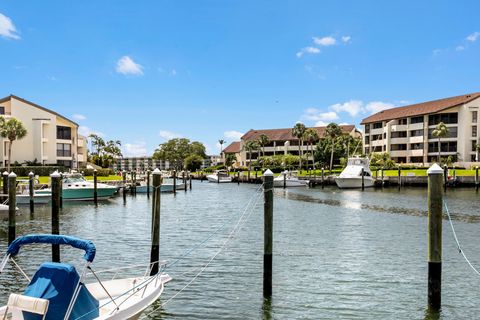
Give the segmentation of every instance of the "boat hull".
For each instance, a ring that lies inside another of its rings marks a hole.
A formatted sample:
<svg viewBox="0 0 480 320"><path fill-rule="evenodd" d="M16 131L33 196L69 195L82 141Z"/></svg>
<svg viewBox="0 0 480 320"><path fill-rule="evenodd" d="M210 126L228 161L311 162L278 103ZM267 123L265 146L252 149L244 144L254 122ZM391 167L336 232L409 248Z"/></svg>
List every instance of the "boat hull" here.
<svg viewBox="0 0 480 320"><path fill-rule="evenodd" d="M80 188L70 188L62 190L62 199L64 200L71 201L94 200L94 188L86 187ZM112 187L106 188L97 188L97 199L100 200L111 198L116 192L118 188ZM51 189L46 189L37 191L38 194L51 193Z"/></svg>
<svg viewBox="0 0 480 320"><path fill-rule="evenodd" d="M148 190L152 193L154 189L153 190L153 186L146 187L148 186L145 185L143 186L137 186L136 188L136 192L139 193L147 193ZM162 184L161 187L161 192L164 193L169 193L173 192L173 184ZM176 189L178 190L182 190L185 188L185 184L183 183L180 183L176 184Z"/></svg>
<svg viewBox="0 0 480 320"><path fill-rule="evenodd" d="M34 204L48 204L51 200L51 194L49 193L46 193L42 194L35 194L34 197ZM16 203L24 205L25 204L29 204L30 202L30 197L31 196L22 194L23 195L16 195Z"/></svg>
<svg viewBox="0 0 480 320"><path fill-rule="evenodd" d="M285 187L306 187L309 185L309 181L307 180L291 180L287 179L284 184L284 180L283 179L281 180L274 180L274 187L281 187L283 188L285 184Z"/></svg>
<svg viewBox="0 0 480 320"><path fill-rule="evenodd" d="M362 181L361 177L351 177L345 178L337 177L336 176L335 181L338 187L342 189L346 189L361 188L362 186ZM364 187L366 188L375 186L374 185L374 180L370 177L365 177L364 180Z"/></svg>
<svg viewBox="0 0 480 320"><path fill-rule="evenodd" d="M208 181L214 183L230 183L232 182L232 178L230 177L221 177L219 182L219 180L218 177L213 175L208 175L207 178Z"/></svg>

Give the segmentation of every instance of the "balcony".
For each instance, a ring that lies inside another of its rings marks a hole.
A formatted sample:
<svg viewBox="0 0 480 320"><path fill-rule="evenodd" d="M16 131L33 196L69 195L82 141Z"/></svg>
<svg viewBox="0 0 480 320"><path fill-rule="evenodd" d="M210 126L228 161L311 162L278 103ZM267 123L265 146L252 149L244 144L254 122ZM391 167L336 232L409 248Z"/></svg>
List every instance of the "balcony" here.
<svg viewBox="0 0 480 320"><path fill-rule="evenodd" d="M423 143L424 141L423 136L413 136L415 137L410 137L409 140L410 143Z"/></svg>
<svg viewBox="0 0 480 320"><path fill-rule="evenodd" d="M414 123L416 124L411 124L408 126L409 130L420 130L424 128L424 123Z"/></svg>
<svg viewBox="0 0 480 320"><path fill-rule="evenodd" d="M391 138L390 140L390 144L407 144L408 142L408 138L404 137L406 138L401 137L403 138Z"/></svg>
<svg viewBox="0 0 480 320"><path fill-rule="evenodd" d="M407 125L393 125L392 124L390 132L391 131L392 132L402 131L406 131L407 129Z"/></svg>
<svg viewBox="0 0 480 320"><path fill-rule="evenodd" d="M370 131L370 135L374 135L383 134L384 130L383 128L380 128L376 129L371 129Z"/></svg>
<svg viewBox="0 0 480 320"><path fill-rule="evenodd" d="M397 150L393 151L390 151L390 156L393 157L406 157L408 155L408 151L406 150Z"/></svg>

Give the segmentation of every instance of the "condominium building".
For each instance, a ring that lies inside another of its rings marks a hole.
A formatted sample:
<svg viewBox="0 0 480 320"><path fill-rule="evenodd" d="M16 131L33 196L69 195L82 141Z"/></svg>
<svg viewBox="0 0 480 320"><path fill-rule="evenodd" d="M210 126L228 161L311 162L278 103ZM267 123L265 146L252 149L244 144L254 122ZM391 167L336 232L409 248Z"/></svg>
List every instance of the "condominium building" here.
<svg viewBox="0 0 480 320"><path fill-rule="evenodd" d="M157 168L161 170L169 170L170 168L168 161L158 160L151 157L143 156L145 157L126 157L119 159L112 165L112 169L119 171L144 171L149 169L151 170Z"/></svg>
<svg viewBox="0 0 480 320"><path fill-rule="evenodd" d="M13 117L21 121L27 130L27 135L22 139L13 141L11 159L8 159L8 150L9 140L5 138L1 138L0 149L0 161L2 165L6 165L10 160L11 164L15 162L22 163L36 160L40 163L45 164L55 164L62 165L69 168L77 168L85 164L87 155L86 138L78 134L78 124L63 116L54 111L14 95L11 95L4 98L0 99L0 115L8 119Z"/></svg>
<svg viewBox="0 0 480 320"><path fill-rule="evenodd" d="M250 130L242 136L240 141L231 143L223 152L225 154L236 154L236 166L247 166L250 157L244 149L244 145L247 141L256 140L263 134L267 136L269 141L262 149L265 153L265 156L281 155L286 154L299 155L299 150L300 140L292 135L292 128L284 128L282 129L274 129ZM356 129L354 125L339 125L344 134L348 134L354 137L361 138L361 133ZM319 138L324 138L326 127L312 127L317 131ZM251 156L253 162L259 157L261 150L254 150ZM308 144L304 142L301 148L303 154L310 152Z"/></svg>
<svg viewBox="0 0 480 320"><path fill-rule="evenodd" d="M448 128L449 132L447 137L441 138L440 153L441 157L451 157L462 166L468 166L479 160L476 148L479 137L478 129L480 102L480 93L468 94L389 109L376 113L364 119L361 123L364 128L364 151L367 155L372 152L388 152L393 160L399 163L429 164L438 161L438 139L432 134L438 124L442 121Z"/></svg>

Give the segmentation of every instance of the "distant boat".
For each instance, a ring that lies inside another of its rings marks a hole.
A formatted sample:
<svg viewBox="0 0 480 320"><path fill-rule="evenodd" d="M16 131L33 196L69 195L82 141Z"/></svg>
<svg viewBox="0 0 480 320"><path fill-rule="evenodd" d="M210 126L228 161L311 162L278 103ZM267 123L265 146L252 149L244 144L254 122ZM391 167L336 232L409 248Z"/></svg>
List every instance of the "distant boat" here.
<svg viewBox="0 0 480 320"><path fill-rule="evenodd" d="M146 183L142 183L141 185L137 186L136 187L136 192L139 193L147 193L147 190L150 190L150 192L153 192L153 186L151 185L147 187ZM161 191L162 193L166 193L173 192L174 186L172 182L168 182L161 185ZM185 188L185 184L181 181L177 181L176 186L176 190L182 190Z"/></svg>
<svg viewBox="0 0 480 320"><path fill-rule="evenodd" d="M335 178L335 182L339 188L361 188L362 184L362 170L363 168L364 182L364 187L374 187L374 180L369 165L370 163L368 158L355 157L353 158L349 158L346 167L339 176Z"/></svg>
<svg viewBox="0 0 480 320"><path fill-rule="evenodd" d="M45 192L47 193L40 193L34 192L34 203L37 204L46 204L50 202L52 197L51 193ZM16 197L16 203L19 204L29 204L30 202L30 198L29 194L17 194Z"/></svg>
<svg viewBox="0 0 480 320"><path fill-rule="evenodd" d="M228 183L232 182L232 178L228 173L226 170L218 170L213 173L209 175L206 176L209 182L218 183Z"/></svg>
<svg viewBox="0 0 480 320"><path fill-rule="evenodd" d="M283 172L278 176L279 177L274 178L274 187L305 187L309 185L309 180L300 180L295 172L287 171L287 170Z"/></svg>
<svg viewBox="0 0 480 320"><path fill-rule="evenodd" d="M73 173L71 174L64 174L62 186L62 196L63 200L94 200L94 183L86 180L81 174L77 173ZM116 193L118 189L117 187L101 183L97 183L97 199L107 199L111 197ZM46 189L37 190L37 194L51 193L51 188L44 188Z"/></svg>
<svg viewBox="0 0 480 320"><path fill-rule="evenodd" d="M130 266L106 271L114 273L112 280L100 281L97 275L100 271L95 272L91 265L95 257L96 249L92 242L68 236L60 235L37 234L19 237L9 245L7 252L0 264L0 274L9 260L18 254L21 247L28 244L40 243L45 244L67 245L85 251L84 258L86 262L80 275L73 265L66 263L44 262L37 270L31 279L22 271L30 283L22 294L11 293L6 306L0 307L0 316L4 319L67 319L104 320L137 319L143 311L160 297L164 289L164 284L171 281L171 277L163 272L148 276L150 268L138 272L138 277L116 278L118 272L125 271L132 273L136 266ZM91 273L97 281L90 283L85 283L86 276Z"/></svg>

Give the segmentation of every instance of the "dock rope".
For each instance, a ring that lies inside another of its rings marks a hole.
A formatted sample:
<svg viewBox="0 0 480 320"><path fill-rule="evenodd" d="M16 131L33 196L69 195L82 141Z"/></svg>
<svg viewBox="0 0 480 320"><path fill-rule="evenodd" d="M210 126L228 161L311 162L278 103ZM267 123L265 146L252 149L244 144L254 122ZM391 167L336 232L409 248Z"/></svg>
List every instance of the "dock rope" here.
<svg viewBox="0 0 480 320"><path fill-rule="evenodd" d="M236 232L240 230L242 225L246 222L252 213L263 193L264 192L258 192L263 185L263 183L256 191L254 195L247 204L242 214L237 221L234 227L216 253L208 260L206 264L201 267L201 268L190 281L165 302L160 304L158 307L154 308L151 312L146 315L147 317L151 315L169 303L191 285L207 268L213 261L223 250L226 246L233 238ZM253 202L252 206L248 205ZM251 210L247 209L251 206Z"/></svg>
<svg viewBox="0 0 480 320"><path fill-rule="evenodd" d="M452 231L459 253L461 254L472 270L478 275L480 275L480 273L472 264L462 249L457 236L452 220L447 203L447 201L445 198L444 201L445 210L447 214Z"/></svg>

